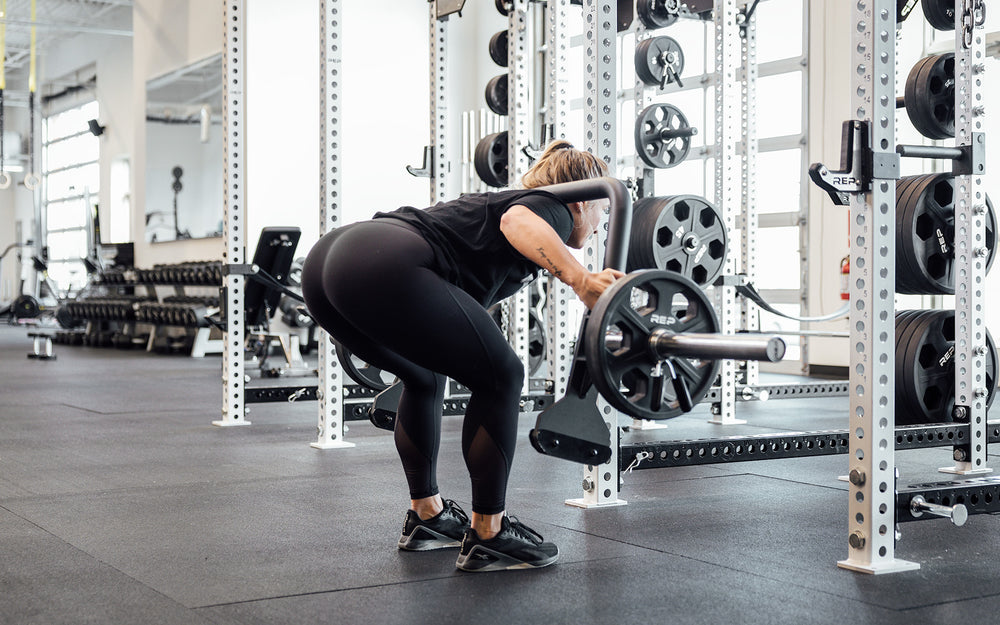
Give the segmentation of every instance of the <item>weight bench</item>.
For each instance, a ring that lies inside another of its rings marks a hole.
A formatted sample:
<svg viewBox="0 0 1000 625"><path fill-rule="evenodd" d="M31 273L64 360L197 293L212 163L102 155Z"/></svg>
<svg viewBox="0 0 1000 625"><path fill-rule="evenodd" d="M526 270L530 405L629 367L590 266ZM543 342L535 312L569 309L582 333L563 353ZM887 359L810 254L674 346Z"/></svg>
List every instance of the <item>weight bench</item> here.
<svg viewBox="0 0 1000 625"><path fill-rule="evenodd" d="M267 227L262 230L253 258L245 290L244 307L247 332L258 336L266 343L265 350L269 350L271 342L278 341L287 365L293 367L305 367L300 353L299 336L273 333L268 330L270 317L277 311L283 293L280 287L287 288L287 278L293 264L301 230L296 227ZM264 331L254 332L255 327Z"/></svg>
<svg viewBox="0 0 1000 625"><path fill-rule="evenodd" d="M27 336L33 339L33 352L26 355L29 359L48 360L55 360L56 356L53 352L53 335L45 332L29 332Z"/></svg>

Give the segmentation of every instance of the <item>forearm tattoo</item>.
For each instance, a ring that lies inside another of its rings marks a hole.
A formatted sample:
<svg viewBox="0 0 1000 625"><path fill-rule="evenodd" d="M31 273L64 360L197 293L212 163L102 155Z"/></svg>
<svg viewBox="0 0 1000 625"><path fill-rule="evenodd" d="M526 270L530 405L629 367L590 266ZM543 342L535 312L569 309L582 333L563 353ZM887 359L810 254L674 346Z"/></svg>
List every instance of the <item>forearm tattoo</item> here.
<svg viewBox="0 0 1000 625"><path fill-rule="evenodd" d="M548 266L547 268L550 273L555 277L560 278L562 277L562 271L557 268L553 260L547 256L543 247L539 247L535 249Z"/></svg>

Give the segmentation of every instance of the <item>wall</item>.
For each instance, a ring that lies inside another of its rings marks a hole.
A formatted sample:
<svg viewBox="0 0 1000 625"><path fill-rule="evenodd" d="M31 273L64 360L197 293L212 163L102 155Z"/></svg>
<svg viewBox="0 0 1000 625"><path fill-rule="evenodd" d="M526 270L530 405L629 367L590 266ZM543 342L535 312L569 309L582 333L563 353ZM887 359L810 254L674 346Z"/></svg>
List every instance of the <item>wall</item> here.
<svg viewBox="0 0 1000 625"><path fill-rule="evenodd" d="M32 193L22 185L25 172L8 172L13 180L11 187L0 191L0 253L12 243L16 242L16 225L19 220L22 225L21 243L32 237L33 209ZM31 272L19 272L17 257L19 250L13 248L0 262L0 306L16 298L20 293L20 285L22 273L28 278ZM28 109L15 108L8 105L5 109L5 131L9 133L13 130L26 138L28 123ZM5 152L12 149L10 145L5 145ZM24 259L30 263L26 255Z"/></svg>
<svg viewBox="0 0 1000 625"><path fill-rule="evenodd" d="M851 54L850 7L839 0L810 1L810 32L809 163L819 162L835 169L840 167L841 123L851 118L850 81L849 64L845 62ZM810 294L807 316L819 316L835 312L845 303L838 298L839 288L829 287L840 282L840 259L848 253L848 208L833 205L827 194L809 182L808 245L806 252L809 264L807 286ZM808 362L812 365L848 366L849 362L846 341L842 339L810 338L808 342ZM809 329L843 332L848 330L848 320L844 318L823 324L813 324Z"/></svg>
<svg viewBox="0 0 1000 625"><path fill-rule="evenodd" d="M146 153L150 145L146 134L145 113L145 84L147 80L222 51L222 35L223 3L192 0L135 0L133 10L132 74L130 100L133 104L131 123L133 134L131 173L132 185L132 239L135 243L136 266L149 267L158 263L173 263L191 260L222 259L223 239L215 238L149 243L145 239Z"/></svg>
<svg viewBox="0 0 1000 625"><path fill-rule="evenodd" d="M176 195L178 222L182 230L195 237L203 237L221 231L222 207L224 197L223 182L223 149L221 128L213 126L208 143L201 143L201 125L147 123L145 128L147 142L157 146L147 154L145 174L144 214L149 216L145 228L144 240L149 241L154 233L160 241L176 237L173 215L175 198L173 168L180 167L182 171L180 179L181 189Z"/></svg>

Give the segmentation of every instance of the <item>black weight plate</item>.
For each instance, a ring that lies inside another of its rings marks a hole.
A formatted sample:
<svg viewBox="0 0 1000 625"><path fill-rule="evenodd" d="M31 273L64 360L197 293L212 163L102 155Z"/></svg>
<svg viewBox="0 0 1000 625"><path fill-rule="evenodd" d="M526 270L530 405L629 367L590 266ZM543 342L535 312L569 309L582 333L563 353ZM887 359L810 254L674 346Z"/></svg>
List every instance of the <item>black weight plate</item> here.
<svg viewBox="0 0 1000 625"><path fill-rule="evenodd" d="M912 186L906 201L907 209L901 219L904 241L897 241L897 260L901 252L906 255L912 285L916 293L933 294L954 294L953 266L954 262L954 237L953 180L950 174L928 175Z"/></svg>
<svg viewBox="0 0 1000 625"><path fill-rule="evenodd" d="M954 311L948 310L926 311L914 318L909 331L910 337L905 356L903 379L897 378L897 385L903 383L903 394L908 394L911 410L908 414L900 414L897 409L897 424L910 424L952 422L955 397ZM992 406L996 393L997 373L1000 369L1000 362L991 333L986 332L987 352L984 362L985 381L983 385L987 390L986 407Z"/></svg>
<svg viewBox="0 0 1000 625"><path fill-rule="evenodd" d="M527 370L529 376L534 375L541 367L544 361L546 348L546 340L542 324L535 311L528 311L528 357ZM496 324L501 330L505 330L502 317L502 304L496 304L487 309Z"/></svg>
<svg viewBox="0 0 1000 625"><path fill-rule="evenodd" d="M903 209L896 217L897 237L896 241L897 259L901 261L897 269L897 279L905 278L897 288L898 293L918 294L925 293L925 289L931 288L922 277L915 259L916 251L913 247L912 222L911 217L917 209L915 202L918 196L914 194L916 189L927 182L932 175L924 175L912 176L910 182L903 191L901 199Z"/></svg>
<svg viewBox="0 0 1000 625"><path fill-rule="evenodd" d="M543 324L535 312L530 310L528 320L529 324L528 335L528 375L531 376L537 373L545 359L546 347L546 339Z"/></svg>
<svg viewBox="0 0 1000 625"><path fill-rule="evenodd" d="M910 405L911 394L904 393L905 385L903 381L906 360L905 353L910 337L909 327L913 320L925 311L919 310L909 310L897 314L895 327L896 331L894 357L896 382L895 386L896 406L896 413L903 411L913 412L916 408Z"/></svg>
<svg viewBox="0 0 1000 625"><path fill-rule="evenodd" d="M364 362L359 358L355 356L345 347L338 342L335 342L336 351L339 362L349 377L359 384L374 391L379 392L389 387L393 382L394 376L390 373Z"/></svg>
<svg viewBox="0 0 1000 625"><path fill-rule="evenodd" d="M15 319L22 319L35 318L41 315L41 308L39 303L32 295L19 295L11 305L11 313Z"/></svg>
<svg viewBox="0 0 1000 625"><path fill-rule="evenodd" d="M507 131L486 135L477 145L474 157L474 166L479 177L487 184L494 187L505 187L508 183L508 135Z"/></svg>
<svg viewBox="0 0 1000 625"><path fill-rule="evenodd" d="M691 195L682 195L660 198L640 198L634 205L633 223L630 240L627 271L650 268L674 271L692 280L701 287L709 287L722 272L728 248L728 236L723 218L715 206L702 197Z"/></svg>
<svg viewBox="0 0 1000 625"><path fill-rule="evenodd" d="M925 63L920 64L920 70L914 74L913 70L907 80L905 100L907 113L914 127L923 135L932 139L942 139L954 137L955 109L954 89L955 83L954 52L933 56Z"/></svg>
<svg viewBox="0 0 1000 625"><path fill-rule="evenodd" d="M954 343L953 323L945 327L945 320L938 314L945 311L926 310L912 318L904 336L905 346L903 358L902 376L896 380L908 402L909 411L901 414L897 410L896 423L902 425L945 422L950 420L949 397L952 405L954 385L953 354L949 355L950 348Z"/></svg>
<svg viewBox="0 0 1000 625"><path fill-rule="evenodd" d="M642 40L636 47L634 60L636 74L644 84L652 86L659 86L674 82L674 77L682 74L684 66L684 55L679 43L671 37L661 36ZM671 71L667 71L668 66Z"/></svg>
<svg viewBox="0 0 1000 625"><path fill-rule="evenodd" d="M988 274L996 257L996 244L997 240L996 227L996 217L991 200L988 195L984 195L987 209L986 218L984 226L985 232L985 243L989 251L985 273Z"/></svg>
<svg viewBox="0 0 1000 625"><path fill-rule="evenodd" d="M897 416L903 414L912 414L919 411L912 392L907 392L907 385L904 380L908 361L906 357L906 352L911 336L910 327L913 321L926 311L922 310L908 310L897 313L895 323L895 348L894 352L895 374L895 412Z"/></svg>
<svg viewBox="0 0 1000 625"><path fill-rule="evenodd" d="M919 82L926 79L924 69L935 60L933 55L921 59L913 66L908 74L907 79L904 85L904 103L908 116L916 129L920 131L914 118L922 118L921 112L927 107L922 107L917 101L916 88Z"/></svg>
<svg viewBox="0 0 1000 625"><path fill-rule="evenodd" d="M637 13L640 20L647 29L657 29L664 28L673 24L679 18L680 0L638 0L636 6Z"/></svg>
<svg viewBox="0 0 1000 625"><path fill-rule="evenodd" d="M690 128L688 121L678 108L669 104L662 103L649 106L642 111L636 120L634 132L636 151L645 164L653 168L668 168L676 166L685 160L690 151L691 136L663 137L663 132L679 132Z"/></svg>
<svg viewBox="0 0 1000 625"><path fill-rule="evenodd" d="M926 20L934 29L944 31L953 31L955 28L955 4L954 0L921 0L922 9Z"/></svg>
<svg viewBox="0 0 1000 625"><path fill-rule="evenodd" d="M896 190L895 218L896 242L896 283L895 288L897 293L909 293L913 291L910 277L913 272L906 263L909 255L900 249L908 238L903 232L902 223L909 206L903 201L907 196L907 189L919 176L904 177L897 183Z"/></svg>
<svg viewBox="0 0 1000 625"><path fill-rule="evenodd" d="M639 270L617 281L603 293L591 311L584 336L588 369L594 386L613 407L635 418L648 419L670 419L682 413L665 366L661 396L654 396L651 390L657 387L652 373L659 360L648 349L649 336L654 329L663 326L676 333L694 332L717 333L720 327L711 304L699 286L681 275L662 270ZM718 374L719 361L677 357L670 359L679 377L685 380L693 403L698 403L710 389ZM620 336L620 345L609 344L608 338Z"/></svg>
<svg viewBox="0 0 1000 625"><path fill-rule="evenodd" d="M500 14L505 16L509 15L514 3L510 0L495 0L495 6L497 10Z"/></svg>
<svg viewBox="0 0 1000 625"><path fill-rule="evenodd" d="M507 115L508 111L508 78L507 74L501 74L490 79L487 84L484 93L487 104L491 111L499 115Z"/></svg>
<svg viewBox="0 0 1000 625"><path fill-rule="evenodd" d="M501 30L494 34L489 41L489 50L490 58L499 66L504 67L508 66L508 30Z"/></svg>
<svg viewBox="0 0 1000 625"><path fill-rule="evenodd" d="M61 328L72 329L82 325L82 321L73 314L71 309L66 306L60 306L56 312L56 319Z"/></svg>

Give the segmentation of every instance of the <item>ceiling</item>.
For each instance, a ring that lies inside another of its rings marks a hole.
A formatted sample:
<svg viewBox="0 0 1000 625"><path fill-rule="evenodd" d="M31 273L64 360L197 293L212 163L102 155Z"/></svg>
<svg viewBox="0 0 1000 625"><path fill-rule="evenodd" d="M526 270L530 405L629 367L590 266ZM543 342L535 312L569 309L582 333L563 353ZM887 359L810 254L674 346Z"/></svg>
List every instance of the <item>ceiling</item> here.
<svg viewBox="0 0 1000 625"><path fill-rule="evenodd" d="M36 0L36 53L40 60L48 48L74 38L116 36L131 37L133 0ZM5 103L16 106L27 101L30 51L31 0L1 0L0 7L6 1L6 14L0 17L0 28L5 28L5 64L6 82Z"/></svg>

